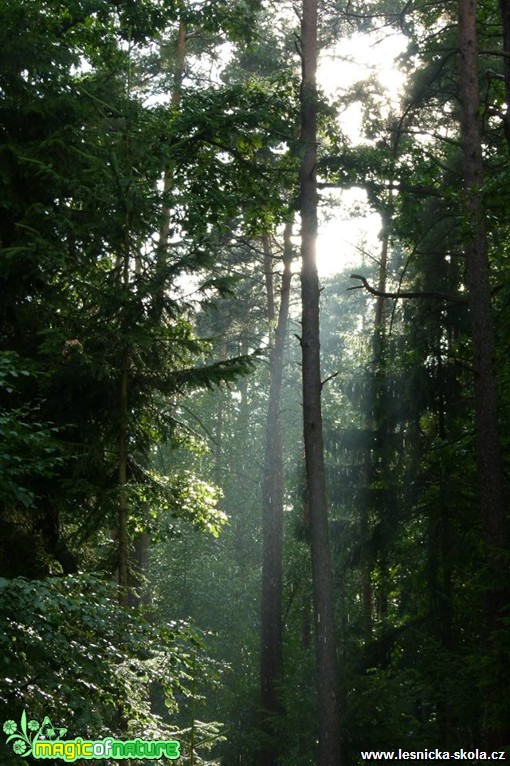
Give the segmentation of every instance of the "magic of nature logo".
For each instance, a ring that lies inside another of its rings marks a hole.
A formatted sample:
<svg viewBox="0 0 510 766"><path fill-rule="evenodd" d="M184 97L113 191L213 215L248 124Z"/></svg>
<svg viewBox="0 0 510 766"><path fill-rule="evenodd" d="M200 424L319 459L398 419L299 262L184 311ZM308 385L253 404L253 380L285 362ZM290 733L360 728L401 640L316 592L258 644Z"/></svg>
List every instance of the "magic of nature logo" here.
<svg viewBox="0 0 510 766"><path fill-rule="evenodd" d="M78 758L90 760L141 758L155 760L165 757L174 760L180 758L180 743L176 740L145 740L138 738L131 740L119 740L109 737L99 740L91 740L80 737L70 740L63 740L68 728L55 726L49 717L45 716L41 723L34 719L29 719L24 709L19 725L12 719L6 720L3 725L3 731L6 736L6 744L11 744L13 752L22 757L31 756L36 759L60 759L66 762L73 762Z"/></svg>

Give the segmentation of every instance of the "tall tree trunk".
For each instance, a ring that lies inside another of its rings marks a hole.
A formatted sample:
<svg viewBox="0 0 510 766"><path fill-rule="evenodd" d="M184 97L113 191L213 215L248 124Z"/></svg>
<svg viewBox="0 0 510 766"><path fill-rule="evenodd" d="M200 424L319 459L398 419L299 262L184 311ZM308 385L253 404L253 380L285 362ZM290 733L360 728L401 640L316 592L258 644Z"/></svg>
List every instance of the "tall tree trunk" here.
<svg viewBox="0 0 510 766"><path fill-rule="evenodd" d="M251 413L249 390L247 376L242 376L238 382L239 404L238 416L235 423L235 429L238 435L237 449L238 457L235 473L236 477L235 491L242 493L249 475L248 463ZM238 503L236 515L232 517L235 539L235 557L241 573L246 572L248 566L250 549L247 519L248 507L248 501ZM238 342L238 352L240 356L247 356L249 352L250 341L246 325L240 330Z"/></svg>
<svg viewBox="0 0 510 766"><path fill-rule="evenodd" d="M171 107L178 111L181 102L182 84L184 73L186 50L186 27L185 22L181 20L179 24L175 53L173 84L171 96ZM167 212L161 225L159 235L159 245L161 250L164 250L167 246L170 228L170 214ZM164 191L168 193L173 183L173 167L170 166L165 169L164 178Z"/></svg>
<svg viewBox="0 0 510 766"><path fill-rule="evenodd" d="M126 606L128 602L129 568L128 499L127 492L128 442L128 426L129 412L128 405L129 383L129 350L126 336L129 330L126 319L126 310L123 306L122 311L121 328L123 349L122 353L119 399L118 473L119 498L118 515L118 569L119 603ZM124 248L122 266L122 289L127 292L129 288L130 231L130 214L128 210L125 217L124 232ZM129 142L127 138L127 151L129 155Z"/></svg>
<svg viewBox="0 0 510 766"><path fill-rule="evenodd" d="M218 486L222 487L223 477L222 460L224 407L224 393L220 383L217 390L216 416L215 427L214 460L214 481Z"/></svg>
<svg viewBox="0 0 510 766"><path fill-rule="evenodd" d="M383 328L384 311L386 300L382 294L386 292L388 254L392 211L389 205L381 210L382 227L381 236L381 255L379 264L378 287L379 294L377 297L376 302L374 328L375 333L374 345L377 346L377 336L382 332ZM375 356L379 349L375 348Z"/></svg>
<svg viewBox="0 0 510 766"><path fill-rule="evenodd" d="M128 352L124 351L122 360L120 394L120 405L119 448L119 463L118 472L119 494L118 523L118 569L119 603L126 606L128 602L129 567L128 509L127 504L127 464L128 452L127 447L128 435L127 430L128 408L128 381L129 359Z"/></svg>
<svg viewBox="0 0 510 766"><path fill-rule="evenodd" d="M154 311L156 315L161 315L163 311L168 253L168 243L170 235L171 212L168 208L163 211L163 215L159 231L159 238L156 253L156 264L157 284L154 301ZM173 84L171 96L171 106L177 111L181 103L182 83L184 72L186 49L186 27L185 22L181 20L179 24L175 53ZM173 163L169 163L164 172L163 184L164 198L166 199L172 188L174 171Z"/></svg>
<svg viewBox="0 0 510 766"><path fill-rule="evenodd" d="M387 434L385 407L387 399L387 383L385 319L387 267L391 219L391 207L389 203L381 209L382 228L381 233L381 254L379 263L378 286L379 294L376 299L375 307L374 330L372 342L373 353L370 390L367 411L372 413L366 417L365 426L370 445L366 459L366 474L367 496L360 509L360 537L362 541L361 558L361 595L363 611L363 628L366 642L371 642L373 627L374 595L372 584L372 572L374 564L374 556L371 543L372 532L370 518L381 513L380 502L373 499L371 487L387 465L387 459L383 452ZM377 448L374 453L372 437L375 433L375 444ZM378 461L383 453L383 462ZM380 581L379 588L383 587Z"/></svg>
<svg viewBox="0 0 510 766"><path fill-rule="evenodd" d="M488 612L487 619L489 650L493 652L493 660L498 663L495 631L501 627L502 613L507 601L508 591L508 565L505 559L508 548L508 533L506 524L504 498L504 481L501 458L495 362L495 346L492 318L487 241L482 199L483 167L482 163L476 16L477 0L459 0L458 10L459 30L461 123L466 216L468 220L469 230L465 243L465 249L475 373L475 414L476 456L481 514L488 570L491 580L487 600ZM508 741L510 732L499 731L493 727L487 733L488 745L495 748ZM489 691L489 719L506 691L496 689L495 685Z"/></svg>
<svg viewBox="0 0 510 766"><path fill-rule="evenodd" d="M273 332L273 327L276 317L274 290L273 269L273 258L271 250L270 238L268 234L264 233L262 236L262 240L264 256L264 272L266 289L267 305L267 314L270 336ZM284 237L286 238L287 228L286 228Z"/></svg>
<svg viewBox="0 0 510 766"><path fill-rule="evenodd" d="M140 604L140 598L136 591L141 584L148 563L149 537L146 532L142 532L135 539L131 567L128 558L123 566L125 573L122 577L126 577L125 588L128 584L132 587L126 593L126 602L131 606L136 606ZM166 276L168 239L170 235L170 210L165 210L160 227L158 246L156 252L156 272L157 276L156 289L154 295L154 309L156 316L161 316L163 312ZM175 54L173 84L171 96L171 105L174 109L178 109L180 105L186 53L186 24L181 20L178 29ZM164 172L164 192L168 193L172 185L173 167L168 165ZM135 270L138 277L142 276L140 255L135 253ZM127 512L126 515L126 532L122 534L126 539L127 548ZM122 505L126 504L126 500L122 498ZM126 494L123 490L120 497ZM131 579L128 575L131 568ZM120 582L120 568L119 570L119 584ZM146 596L145 602L149 601Z"/></svg>
<svg viewBox="0 0 510 766"><path fill-rule="evenodd" d="M319 311L319 284L316 260L317 218L317 183L316 172L317 150L317 95L316 80L317 58L317 0L303 0L301 34L303 69L301 97L301 139L305 148L300 170L300 207L302 227L301 240L302 269L301 274L302 314L302 363L304 440L308 499L310 511L310 527L317 669L319 721L319 766L339 766L341 762L336 650L335 641L333 589L330 557L321 403Z"/></svg>
<svg viewBox="0 0 510 766"><path fill-rule="evenodd" d="M284 239L284 269L281 286L279 310L274 342L270 355L270 384L265 446L265 455L262 493L263 513L263 546L261 612L261 664L260 671L262 714L269 719L264 722L269 731L271 741L262 749L260 760L261 766L275 766L278 762L277 732L273 728L272 716L280 710L277 687L282 671L282 598L283 568L283 513L284 497L281 400L283 374L283 361L289 309L292 258L293 252L291 240L292 224L288 223L285 228ZM264 241L265 263L269 324L273 324L275 316L273 284L268 272L272 267L269 238L265 236Z"/></svg>

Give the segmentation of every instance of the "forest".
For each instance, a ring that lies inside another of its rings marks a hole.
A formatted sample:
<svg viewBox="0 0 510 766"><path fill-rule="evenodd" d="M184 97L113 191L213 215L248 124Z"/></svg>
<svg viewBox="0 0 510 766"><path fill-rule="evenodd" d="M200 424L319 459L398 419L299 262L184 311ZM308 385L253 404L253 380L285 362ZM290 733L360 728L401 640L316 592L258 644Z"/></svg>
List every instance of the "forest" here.
<svg viewBox="0 0 510 766"><path fill-rule="evenodd" d="M0 0L0 623L0 766L32 766L39 762L203 766L356 766L370 760L503 760L510 755L510 278L510 42L510 0Z"/></svg>

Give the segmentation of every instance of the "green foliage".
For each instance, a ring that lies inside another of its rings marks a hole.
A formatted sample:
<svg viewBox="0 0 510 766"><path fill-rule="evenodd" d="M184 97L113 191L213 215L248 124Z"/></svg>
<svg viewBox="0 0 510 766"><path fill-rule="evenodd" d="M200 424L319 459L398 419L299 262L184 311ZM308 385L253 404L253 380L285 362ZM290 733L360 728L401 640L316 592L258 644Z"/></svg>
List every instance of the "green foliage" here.
<svg viewBox="0 0 510 766"><path fill-rule="evenodd" d="M296 95L294 83L252 81L248 85L184 91L180 111L160 102L151 106L144 103L144 61L154 46L172 34L169 23L179 18L209 34L224 31L238 39L248 37L257 3L163 4L154 0L118 4L97 0L32 3L10 0L0 8L1 72L0 148L1 352L0 382L2 447L1 488L2 574L38 576L100 566L113 572L111 537L119 501L119 433L126 426L128 450L126 490L132 536L150 532L164 539L191 524L217 537L226 520L218 488L189 469L170 465L159 474L151 464L155 443L176 441L178 402L185 394L232 383L255 367L248 348L217 357L196 334L193 302L184 298L183 275L196 274L202 281L200 300L219 295L231 286L222 273L232 237L265 229L286 214L294 170L288 149L295 133ZM15 718L25 708L40 721L47 714L81 735L169 733L169 714L198 760L221 738L219 724L201 722L199 676L219 683L220 665L202 660L203 644L187 626L148 622L141 614L116 607L112 588L87 575L50 579L1 581L1 617L7 628L1 646L6 675L1 697ZM126 357L128 384L127 416L121 412L120 391ZM167 216L170 229L168 246L157 241L157 234ZM160 700L159 715L151 713L150 694ZM171 184L161 181L170 168Z"/></svg>
<svg viewBox="0 0 510 766"><path fill-rule="evenodd" d="M17 351L22 365L36 365L45 372L10 398L10 415L1 424L7 435L5 471L10 474L3 491L26 505L34 500L34 490L23 486L24 477L56 478L39 486L40 506L51 506L51 527L67 528L82 540L109 522L115 512L121 361L125 352L129 354L129 425L132 514L141 519L140 504L149 495L162 510L166 503L154 496L155 485L144 470L153 440L172 438L173 410L160 402L189 390L232 380L252 368L249 358L202 362L207 346L194 335L192 306L181 299L177 281L184 272L201 271L221 256L217 230L228 217L239 214L252 189L238 192L235 179L238 163L223 170L220 146L203 155L207 136L194 138L215 111L217 124L235 103L234 97L210 94L211 110L204 117L207 95L189 94L189 105L178 114L167 106L145 107L132 84L136 56L142 57L141 42L160 33L164 18L161 3L123 4L119 10L107 3L76 4L67 8L47 2L47 12L21 2L6 6L3 32L19 22L18 13L36 31L40 20L48 40L39 52L26 50L27 78L15 71L17 59L12 58L13 76L2 84L6 96L0 126L6 139L2 155L2 203L0 207L3 349ZM251 178L253 157L259 145L249 98L238 108L246 115L239 155L246 166L243 184ZM172 205L172 245L163 263L152 240L167 206ZM161 189L160 181L165 168L179 162L177 202ZM198 524L218 528L205 511L205 492L196 495ZM225 141L237 145L236 122L232 120ZM49 535L42 543L51 559L55 554ZM202 183L209 173L225 188ZM129 256L127 280L121 277L121 263ZM208 296L215 290L216 280L206 279ZM60 67L50 61L53 40ZM193 516L192 502L186 503L186 516ZM33 422L30 439L25 434L30 418ZM231 202L225 186L232 187Z"/></svg>
<svg viewBox="0 0 510 766"><path fill-rule="evenodd" d="M129 486L128 491L140 511L133 513L133 523L138 525L137 531L149 531L154 539L172 537L177 533L181 522L191 522L197 529L207 532L216 538L227 521L227 515L217 507L222 495L220 489L200 479L189 471L167 475L158 474L153 468L143 472L144 482L136 485ZM143 513L149 508L149 518Z"/></svg>
<svg viewBox="0 0 510 766"><path fill-rule="evenodd" d="M247 233L252 234L271 228L271 224L281 220L289 210L285 192L295 184L295 165L287 153L288 147L296 144L295 125L297 118L296 94L291 85L284 86L281 81L263 81L255 78L242 85L230 85L210 91L184 91L182 107L172 122L173 161L176 165L175 178L179 190L179 201L185 209L178 223L199 241L206 235L213 223L222 232L232 227L232 218L242 217ZM271 148L279 149L279 154L272 154Z"/></svg>
<svg viewBox="0 0 510 766"><path fill-rule="evenodd" d="M191 694L190 673L205 671L202 637L185 623L150 623L141 612L121 609L117 604L111 587L90 574L71 577L36 581L20 578L0 581L0 616L5 629L1 640L2 662L2 703L11 717L17 718L25 708L33 718L41 719L47 715L65 725L74 736L104 737L108 734L164 739L176 732L165 720L151 711L151 688L163 689L166 708L175 715L180 701Z"/></svg>
<svg viewBox="0 0 510 766"><path fill-rule="evenodd" d="M227 34L231 39L241 41L249 39L258 33L255 24L256 16L261 7L261 0L235 0L231 2L224 0L206 0L200 3L184 3L181 9L181 17L189 26L196 26L210 33L222 32Z"/></svg>
<svg viewBox="0 0 510 766"><path fill-rule="evenodd" d="M63 462L62 451L58 441L58 430L50 424L38 422L37 406L8 407L10 398L19 392L17 384L19 378L24 379L32 377L34 373L21 364L16 354L0 353L0 396L5 408L0 414L0 441L2 445L0 456L0 504L9 507L19 503L25 507L33 507L35 500L34 482L41 478L50 478L56 475Z"/></svg>
<svg viewBox="0 0 510 766"><path fill-rule="evenodd" d="M100 2L32 4L19 1L2 5L2 36L0 192L2 362L0 372L2 404L2 529L5 548L32 551L17 570L36 575L78 565L75 556L89 566L102 555L94 543L108 536L117 505L119 398L122 355L129 353L129 437L128 494L133 531L164 527L166 518L185 520L217 536L227 517L217 506L219 490L187 471L158 474L148 465L154 441L173 439L175 398L186 392L234 380L254 365L247 355L205 362L207 347L194 334L192 305L181 299L180 274L203 270L222 256L219 232L230 230L229 219L244 216L248 226L259 227L283 204L268 204L267 185L277 186L258 152L273 141L273 125L284 126L284 115L260 125L254 113L279 115L287 106L286 99L255 85L247 92L188 93L180 114L165 106L145 107L132 85L134 62L144 57L140 47L161 32L174 8L153 2L115 4ZM136 734L170 730L150 710L150 688L162 685L167 708L175 717L178 702L194 699L195 675L206 674L195 634L184 626L151 625L140 615L117 609L110 589L88 576L51 580L2 582L2 619L7 626L2 649L7 679L2 694L13 715L30 708L32 715L64 719L79 734L126 730ZM203 8L204 28L224 25L245 34L247 4L239 4L237 21L215 4ZM171 244L163 262L153 241L167 207L171 207ZM218 726L192 721L196 737L218 739ZM160 182L166 166L175 166L175 188L163 190ZM252 180L259 167L268 181L263 192ZM24 28L26 44L16 50L13 31ZM207 295L224 283L205 274Z"/></svg>

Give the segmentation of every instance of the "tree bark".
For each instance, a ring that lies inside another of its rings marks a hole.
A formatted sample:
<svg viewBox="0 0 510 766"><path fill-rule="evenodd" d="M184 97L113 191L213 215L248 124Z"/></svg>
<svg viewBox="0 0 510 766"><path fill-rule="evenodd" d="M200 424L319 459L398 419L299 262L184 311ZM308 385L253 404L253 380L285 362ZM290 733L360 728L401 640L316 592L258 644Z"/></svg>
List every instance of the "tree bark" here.
<svg viewBox="0 0 510 766"><path fill-rule="evenodd" d="M479 115L480 106L476 17L477 0L459 0L458 10L460 65L459 81L461 109L461 123L466 219L469 227L465 244L469 309L471 321L475 376L475 423L476 457L482 524L490 584L487 595L487 621L489 649L497 663L496 638L495 633L500 626L508 594L508 565L505 559L508 543L504 498L504 479L502 467L498 414L498 401L495 366L495 344L492 318L487 241L482 198L483 172L481 130ZM494 748L503 745L509 733L491 728L487 733L487 744ZM489 721L504 690L493 688L489 692Z"/></svg>
<svg viewBox="0 0 510 766"><path fill-rule="evenodd" d="M127 504L127 444L128 380L129 358L126 350L122 357L120 400L119 455L118 477L119 487L118 532L118 569L119 603L126 606L128 602L129 567L128 509Z"/></svg>
<svg viewBox="0 0 510 766"><path fill-rule="evenodd" d="M319 766L341 766L336 648L335 641L333 589L330 556L321 403L319 310L319 284L316 260L317 218L317 181L316 172L317 150L317 94L316 81L317 59L317 0L303 0L301 34L303 74L301 96L301 139L304 149L300 172L300 209L302 226L301 241L302 268L301 275L302 313L302 365L304 440L308 499L310 511L310 527L317 672L319 731Z"/></svg>
<svg viewBox="0 0 510 766"><path fill-rule="evenodd" d="M261 702L266 728L269 732L270 738L267 746L262 749L260 761L261 766L275 766L278 762L278 732L274 730L272 717L281 710L277 686L281 676L283 659L282 654L283 635L282 630L283 536L283 513L284 497L281 400L283 374L283 361L290 301L291 265L293 252L291 240L292 224L286 224L284 236L284 269L281 286L279 310L274 342L270 355L270 387L266 431L264 471L262 492L263 514L263 546L261 612L261 667L260 672ZM265 236L264 247L269 324L274 322L275 303L272 279L267 278L268 268L272 271L269 238Z"/></svg>
<svg viewBox="0 0 510 766"><path fill-rule="evenodd" d="M168 208L163 211L163 217L160 225L158 241L156 252L156 264L157 286L154 301L154 310L157 316L163 313L168 251L168 245L170 234L171 212ZM173 84L171 96L171 105L173 109L178 110L180 106L186 53L186 27L185 22L180 20L176 42ZM170 163L164 170L163 187L164 199L168 196L173 184L174 164Z"/></svg>
<svg viewBox="0 0 510 766"><path fill-rule="evenodd" d="M128 332L126 313L127 308L123 307L121 321L122 342L124 347L122 352L119 399L118 471L119 498L118 515L118 569L119 603L125 607L128 603L129 567L128 501L127 494L128 440L128 427L129 411L128 406L129 384L129 367L130 363L128 342L126 336ZM129 288L129 263L131 246L130 241L130 227L131 221L130 212L126 211L124 233L124 248L122 264L122 287L126 292ZM129 154L129 141L127 141L127 149Z"/></svg>
<svg viewBox="0 0 510 766"><path fill-rule="evenodd" d="M266 289L267 305L267 314L269 325L269 330L272 335L273 329L273 324L276 318L276 314L274 292L273 267L273 259L271 251L270 239L268 234L265 232L262 236L262 240L264 255L264 272Z"/></svg>
<svg viewBox="0 0 510 766"><path fill-rule="evenodd" d="M378 281L377 298L375 312L374 331L375 337L383 331L383 322L385 305L386 301L384 295L386 291L388 254L391 218L391 212L387 209L381 210L382 226L382 230L381 235L382 239ZM375 340L376 345L378 340Z"/></svg>
<svg viewBox="0 0 510 766"><path fill-rule="evenodd" d="M173 86L171 96L171 105L173 109L178 110L181 102L182 89L186 52L186 27L185 22L181 20L179 24L175 53L175 58L173 82ZM159 232L159 250L162 257L166 249L170 232L170 212L167 210ZM173 167L170 166L165 169L164 178L164 193L168 192L173 184Z"/></svg>

